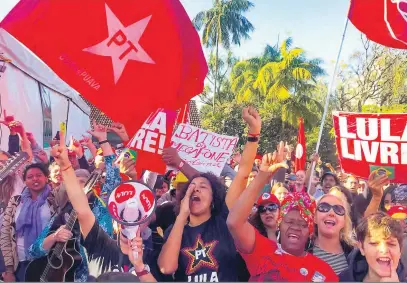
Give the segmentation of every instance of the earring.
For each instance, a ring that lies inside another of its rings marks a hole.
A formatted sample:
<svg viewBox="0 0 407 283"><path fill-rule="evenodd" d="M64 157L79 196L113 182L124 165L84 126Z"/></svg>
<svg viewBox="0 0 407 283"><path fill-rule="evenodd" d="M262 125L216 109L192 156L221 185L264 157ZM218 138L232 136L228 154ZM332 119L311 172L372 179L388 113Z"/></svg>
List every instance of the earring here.
<svg viewBox="0 0 407 283"><path fill-rule="evenodd" d="M214 203L212 203L211 206L211 210L214 210L215 208Z"/></svg>

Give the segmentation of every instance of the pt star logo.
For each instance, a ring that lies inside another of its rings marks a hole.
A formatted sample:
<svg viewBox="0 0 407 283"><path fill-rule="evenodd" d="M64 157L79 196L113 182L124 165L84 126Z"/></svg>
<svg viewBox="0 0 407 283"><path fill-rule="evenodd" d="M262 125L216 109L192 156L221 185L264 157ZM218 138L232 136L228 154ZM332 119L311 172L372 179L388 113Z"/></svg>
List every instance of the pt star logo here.
<svg viewBox="0 0 407 283"><path fill-rule="evenodd" d="M156 64L153 60L141 46L139 41L145 30L151 18L151 15L137 22L125 27L107 5L105 3L108 31L108 38L93 46L84 49L84 51L98 55L111 57L113 65L114 80L116 85L120 78L129 59L150 64Z"/></svg>
<svg viewBox="0 0 407 283"><path fill-rule="evenodd" d="M194 273L202 267L210 268L214 270L218 270L218 264L216 260L213 255L214 249L218 243L217 239L208 243L204 243L202 239L200 234L198 234L195 243L193 247L187 247L182 249L182 253L187 256L189 261L186 272L187 275L190 275Z"/></svg>

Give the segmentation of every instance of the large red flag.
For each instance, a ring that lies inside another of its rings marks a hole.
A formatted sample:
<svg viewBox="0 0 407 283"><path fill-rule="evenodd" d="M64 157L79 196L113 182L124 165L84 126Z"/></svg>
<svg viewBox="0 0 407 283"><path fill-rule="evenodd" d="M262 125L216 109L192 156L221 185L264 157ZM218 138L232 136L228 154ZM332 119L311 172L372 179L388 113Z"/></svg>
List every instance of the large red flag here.
<svg viewBox="0 0 407 283"><path fill-rule="evenodd" d="M132 0L94 0L90 1L76 0L21 0L1 23L2 27L36 54L64 80L109 117L124 124L131 135L138 130L150 113L159 108L176 110L202 91L207 68L199 37L181 3L177 0L136 1Z"/></svg>
<svg viewBox="0 0 407 283"><path fill-rule="evenodd" d="M306 142L303 117L302 119L301 117L299 120L299 127L298 131L297 144L295 154L295 170L296 172L300 170L305 170L306 160Z"/></svg>
<svg viewBox="0 0 407 283"><path fill-rule="evenodd" d="M371 40L385 46L394 48L407 49L407 1L403 0L351 0L351 4L349 12L349 18L354 25Z"/></svg>

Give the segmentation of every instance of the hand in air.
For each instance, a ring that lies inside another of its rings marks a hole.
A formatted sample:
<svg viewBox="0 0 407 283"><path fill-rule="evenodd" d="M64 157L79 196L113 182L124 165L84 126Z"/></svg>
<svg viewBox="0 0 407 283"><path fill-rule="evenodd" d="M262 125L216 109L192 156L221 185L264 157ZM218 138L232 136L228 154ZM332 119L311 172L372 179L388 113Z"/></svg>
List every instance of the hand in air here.
<svg viewBox="0 0 407 283"><path fill-rule="evenodd" d="M176 168L178 168L178 167L182 161L182 160L179 155L177 150L174 148L170 147L163 149L162 158L163 160L166 165L169 166Z"/></svg>
<svg viewBox="0 0 407 283"><path fill-rule="evenodd" d="M284 168L288 169L288 165L284 162L284 143L282 142L281 141L278 147L278 152L276 151L273 153L269 153L264 155L262 159L262 162L260 166L260 171L268 173L275 173L278 169L283 168Z"/></svg>
<svg viewBox="0 0 407 283"><path fill-rule="evenodd" d="M376 171L374 171L369 175L368 182L368 186L373 196L380 198L383 196L384 186L388 184L389 182L387 175L377 175Z"/></svg>
<svg viewBox="0 0 407 283"><path fill-rule="evenodd" d="M97 122L95 121L93 121L93 132L92 130L88 130L87 132L97 139L99 142L107 140L107 127L103 125L95 123Z"/></svg>
<svg viewBox="0 0 407 283"><path fill-rule="evenodd" d="M145 267L144 266L143 259L143 249L144 245L143 244L143 240L141 237L141 230L139 226L136 237L132 239L133 240L128 239L129 252L128 254L130 262L131 262L136 269ZM137 258L134 258L134 252L138 252Z"/></svg>
<svg viewBox="0 0 407 283"><path fill-rule="evenodd" d="M108 130L109 132L113 132L115 133L119 136L123 143L129 141L129 137L124 125L120 123L114 122L113 122L109 128L108 126Z"/></svg>
<svg viewBox="0 0 407 283"><path fill-rule="evenodd" d="M64 133L60 133L60 140L57 144L52 147L51 152L51 156L54 157L56 163L60 166L61 170L62 170L71 166L71 162L69 160L68 155L68 151L64 142L65 138Z"/></svg>
<svg viewBox="0 0 407 283"><path fill-rule="evenodd" d="M252 135L259 135L261 131L261 118L256 109L252 107L244 107L242 111L242 117L244 121L245 121L249 128L249 129L248 133Z"/></svg>

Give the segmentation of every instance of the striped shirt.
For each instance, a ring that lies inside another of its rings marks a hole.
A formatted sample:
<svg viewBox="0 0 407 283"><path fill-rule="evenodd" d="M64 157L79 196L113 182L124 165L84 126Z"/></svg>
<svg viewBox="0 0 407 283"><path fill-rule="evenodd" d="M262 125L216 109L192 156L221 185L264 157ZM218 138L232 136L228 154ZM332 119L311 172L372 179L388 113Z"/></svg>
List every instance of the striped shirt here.
<svg viewBox="0 0 407 283"><path fill-rule="evenodd" d="M331 266L335 273L338 275L344 270L348 267L348 263L346 259L345 253L335 254L327 252L316 246L313 249L313 254L317 257L324 261Z"/></svg>

